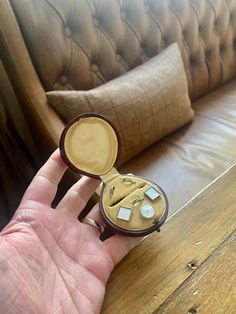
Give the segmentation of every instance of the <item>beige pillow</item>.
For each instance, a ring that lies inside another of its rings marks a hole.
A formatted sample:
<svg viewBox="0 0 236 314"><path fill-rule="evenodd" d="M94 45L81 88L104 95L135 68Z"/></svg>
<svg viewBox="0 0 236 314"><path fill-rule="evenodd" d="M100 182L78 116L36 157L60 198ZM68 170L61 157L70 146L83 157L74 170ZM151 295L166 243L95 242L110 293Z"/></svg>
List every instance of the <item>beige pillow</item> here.
<svg viewBox="0 0 236 314"><path fill-rule="evenodd" d="M47 93L49 103L61 117L65 123L77 115L88 112L95 112L104 115L110 119L116 127L121 137L122 142L121 155L121 163L125 162L133 157L155 142L159 140L185 124L192 119L193 113L189 97L186 78L180 51L177 44L175 43L153 58L143 64L121 76L103 85L88 91L56 91Z"/></svg>

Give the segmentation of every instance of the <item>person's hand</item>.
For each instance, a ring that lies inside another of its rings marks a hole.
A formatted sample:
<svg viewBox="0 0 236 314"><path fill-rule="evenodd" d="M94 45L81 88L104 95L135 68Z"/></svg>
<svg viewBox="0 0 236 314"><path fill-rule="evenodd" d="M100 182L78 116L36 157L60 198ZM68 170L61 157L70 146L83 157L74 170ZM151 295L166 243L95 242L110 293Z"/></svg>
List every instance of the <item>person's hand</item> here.
<svg viewBox="0 0 236 314"><path fill-rule="evenodd" d="M84 177L70 189L55 209L50 208L57 190L57 186L67 167L61 158L58 149L52 155L46 163L39 171L28 188L13 218L0 234L0 313L33 313L65 313L71 314L76 313L87 314L100 312L105 292L105 285L114 266L138 243L138 239L116 235L102 242L99 238L100 233L96 228L88 224L79 222L77 218L88 200L98 186L99 180ZM97 204L87 216L102 224Z"/></svg>

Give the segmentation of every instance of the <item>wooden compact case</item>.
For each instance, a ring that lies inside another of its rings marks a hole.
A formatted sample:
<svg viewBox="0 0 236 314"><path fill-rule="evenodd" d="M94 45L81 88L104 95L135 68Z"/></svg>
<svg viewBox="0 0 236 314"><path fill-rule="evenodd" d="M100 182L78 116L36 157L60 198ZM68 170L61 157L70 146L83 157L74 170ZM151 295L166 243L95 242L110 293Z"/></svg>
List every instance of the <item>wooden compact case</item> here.
<svg viewBox="0 0 236 314"><path fill-rule="evenodd" d="M165 194L158 185L149 180L132 175L123 175L118 172L115 167L117 163L121 147L120 138L115 128L107 118L97 114L89 113L78 116L68 123L63 132L60 141L60 149L63 160L67 163L70 168L79 173L102 180L103 184L100 197L100 211L106 225L109 228L114 232L128 236L141 236L146 235L154 231L159 231L161 226L167 217L168 211L168 202Z"/></svg>

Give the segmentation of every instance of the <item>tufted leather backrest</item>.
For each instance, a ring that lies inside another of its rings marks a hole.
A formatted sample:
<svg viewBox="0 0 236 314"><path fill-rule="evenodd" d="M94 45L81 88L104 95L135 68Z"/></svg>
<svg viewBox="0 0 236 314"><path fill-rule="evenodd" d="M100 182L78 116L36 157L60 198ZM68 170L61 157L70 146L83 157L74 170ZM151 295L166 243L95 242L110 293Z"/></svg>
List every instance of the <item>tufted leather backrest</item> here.
<svg viewBox="0 0 236 314"><path fill-rule="evenodd" d="M236 0L110 0L104 1L96 0L10 0L32 59L45 90L87 90L104 83L130 70L158 53L172 43L177 41L182 53L188 81L190 97L194 100L235 76L236 70Z"/></svg>

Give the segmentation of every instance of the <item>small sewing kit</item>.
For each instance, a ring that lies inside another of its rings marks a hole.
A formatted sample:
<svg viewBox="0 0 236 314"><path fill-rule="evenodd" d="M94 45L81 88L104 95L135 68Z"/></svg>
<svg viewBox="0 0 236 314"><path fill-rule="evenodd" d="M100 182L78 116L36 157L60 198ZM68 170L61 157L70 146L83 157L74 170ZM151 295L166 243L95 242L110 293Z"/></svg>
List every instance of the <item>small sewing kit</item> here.
<svg viewBox="0 0 236 314"><path fill-rule="evenodd" d="M60 141L60 150L63 159L71 169L79 173L102 180L103 183L100 196L100 202L99 206L101 215L107 228L113 232L128 236L143 236L155 231L160 231L160 227L167 218L168 208L168 202L165 194L157 184L149 180L137 176L120 174L115 167L119 158L121 147L120 137L112 123L106 117L93 113L89 113L78 116L68 123L63 131Z"/></svg>

